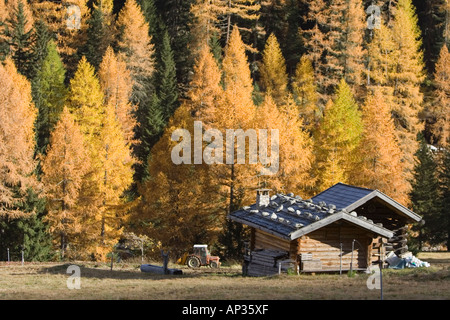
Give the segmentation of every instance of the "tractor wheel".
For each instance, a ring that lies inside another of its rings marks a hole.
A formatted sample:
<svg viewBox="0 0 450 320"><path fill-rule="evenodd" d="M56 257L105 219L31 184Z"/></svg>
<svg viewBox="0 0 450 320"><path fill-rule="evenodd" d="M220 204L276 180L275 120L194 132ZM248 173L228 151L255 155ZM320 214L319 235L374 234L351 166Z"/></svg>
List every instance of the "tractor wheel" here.
<svg viewBox="0 0 450 320"><path fill-rule="evenodd" d="M210 263L210 267L213 268L219 268L219 266L217 262L218 261L211 261Z"/></svg>
<svg viewBox="0 0 450 320"><path fill-rule="evenodd" d="M197 268L201 266L201 263L199 258L195 256L189 256L187 260L187 264L189 268Z"/></svg>

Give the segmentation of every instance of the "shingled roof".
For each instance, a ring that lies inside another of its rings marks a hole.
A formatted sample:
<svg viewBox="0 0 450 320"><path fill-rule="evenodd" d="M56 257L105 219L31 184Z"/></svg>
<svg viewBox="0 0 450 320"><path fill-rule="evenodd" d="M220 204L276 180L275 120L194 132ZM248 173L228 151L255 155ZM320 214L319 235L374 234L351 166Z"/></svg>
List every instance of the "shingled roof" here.
<svg viewBox="0 0 450 320"><path fill-rule="evenodd" d="M376 224L373 221L362 216L358 216L354 211L349 212L344 208L340 208L336 205L332 203L328 203L314 199L303 200L300 196L295 196L292 194L277 194L272 196L268 205L264 206L253 205L244 207L228 215L230 219L264 231L282 238L289 240L293 240L308 233L339 220L345 221L371 231L382 236L389 238L393 237L393 232L383 227L380 223ZM361 199L362 195L357 199Z"/></svg>
<svg viewBox="0 0 450 320"><path fill-rule="evenodd" d="M378 190L374 190L365 188L358 187L341 183L337 183L337 184L320 193L311 199L315 202L319 202L323 201L327 203L333 203L338 210L352 211L364 204L370 200L377 198L399 215L406 217L411 222L417 222L421 220L421 217L415 213L394 200Z"/></svg>
<svg viewBox="0 0 450 320"><path fill-rule="evenodd" d="M410 221L420 221L421 217L378 190L374 190L338 183L310 199L304 200L299 196L280 194L273 195L267 205L259 206L255 204L241 208L229 215L230 219L264 231L285 239L292 240L339 220L343 220L391 239L393 232L383 227L381 223L376 224L371 220L357 214L354 210L375 198L380 201L396 213L406 218Z"/></svg>

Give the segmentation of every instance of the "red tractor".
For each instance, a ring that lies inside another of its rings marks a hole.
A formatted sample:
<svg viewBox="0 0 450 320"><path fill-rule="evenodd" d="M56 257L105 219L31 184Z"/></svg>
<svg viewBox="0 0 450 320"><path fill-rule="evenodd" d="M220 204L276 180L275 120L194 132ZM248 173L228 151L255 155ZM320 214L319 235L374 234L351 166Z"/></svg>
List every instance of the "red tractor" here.
<svg viewBox="0 0 450 320"><path fill-rule="evenodd" d="M221 259L217 256L211 256L207 245L194 245L194 247L193 254L188 255L186 258L186 264L191 268L196 268L202 266L209 266L213 268L219 268L220 264L219 260Z"/></svg>

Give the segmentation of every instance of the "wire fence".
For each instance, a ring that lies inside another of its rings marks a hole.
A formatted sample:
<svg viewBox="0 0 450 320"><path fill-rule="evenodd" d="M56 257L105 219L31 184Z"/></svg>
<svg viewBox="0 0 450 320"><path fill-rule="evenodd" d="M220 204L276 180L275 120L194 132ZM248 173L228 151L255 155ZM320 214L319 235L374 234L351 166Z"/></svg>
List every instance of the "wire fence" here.
<svg viewBox="0 0 450 320"><path fill-rule="evenodd" d="M6 248L6 252L5 252L1 255L2 259L0 259L0 261L9 262L21 262L22 264L23 265L25 261L24 257L25 257L23 249L18 251L16 250L10 250L10 248Z"/></svg>

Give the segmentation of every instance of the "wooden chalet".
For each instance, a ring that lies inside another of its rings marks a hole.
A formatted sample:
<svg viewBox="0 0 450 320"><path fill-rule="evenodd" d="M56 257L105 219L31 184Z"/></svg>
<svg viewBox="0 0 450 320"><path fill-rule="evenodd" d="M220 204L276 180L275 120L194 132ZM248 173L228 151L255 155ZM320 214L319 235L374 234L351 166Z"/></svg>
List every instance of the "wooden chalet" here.
<svg viewBox="0 0 450 320"><path fill-rule="evenodd" d="M255 204L240 209L230 214L229 219L251 227L251 236L248 253L244 258L244 272L252 276L277 274L281 269L293 268L301 272L343 271L350 270L365 270L380 261L388 251L394 251L398 254L407 251L406 238L407 224L420 221L421 217L379 191L339 183L310 199L304 200L299 196L281 194L271 195L268 189L257 189L257 200Z"/></svg>

